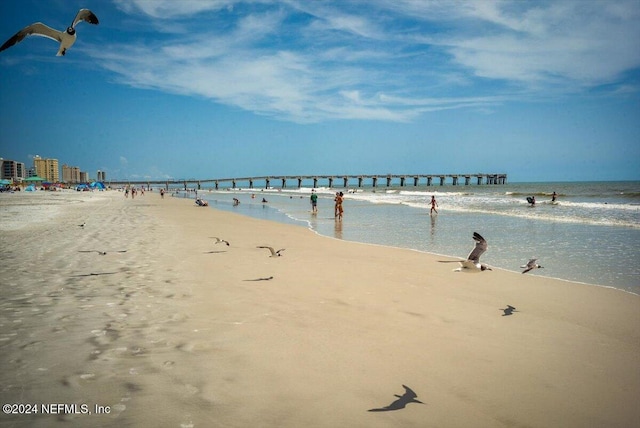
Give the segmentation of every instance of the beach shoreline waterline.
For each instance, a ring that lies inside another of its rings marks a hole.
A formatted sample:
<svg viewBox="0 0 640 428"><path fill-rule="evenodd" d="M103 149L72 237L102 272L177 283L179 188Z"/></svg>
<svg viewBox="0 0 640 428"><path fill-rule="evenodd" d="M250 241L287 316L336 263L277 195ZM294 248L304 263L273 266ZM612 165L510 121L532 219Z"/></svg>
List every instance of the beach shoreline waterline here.
<svg viewBox="0 0 640 428"><path fill-rule="evenodd" d="M465 256L473 243L470 237L473 230L481 233L489 243L489 249L484 257L484 262L494 267L515 271L532 258L538 258L544 268L531 274L596 285L610 286L640 295L640 271L637 266L640 237L640 182L600 182L594 183L522 183L499 186L456 186L373 189L344 189L346 212L342 222L335 222L332 216L334 189L314 189L318 196L318 214L312 214L308 202L311 189L261 189L255 195L251 189L201 190L198 195L208 200L212 206L258 218L305 225L322 235L358 242L413 249L433 254L444 254L456 257ZM535 207L529 205L524 197L533 193L540 198ZM437 198L438 212L431 212L431 197ZM558 201L551 203L552 188L558 190ZM192 192L178 192L177 197L191 197ZM259 204L263 196L269 200L269 204ZM231 197L237 198L241 204L231 204Z"/></svg>
<svg viewBox="0 0 640 428"><path fill-rule="evenodd" d="M250 217L218 209L198 207L189 199L164 197L152 191L133 200L117 192L0 195L2 300L0 306L1 403L53 403L78 404L56 414L0 414L0 425L22 427L79 426L336 427L438 426L442 427L583 426L627 427L640 425L640 303L640 296L612 289L499 270L474 274L453 273L454 264L438 263L444 257L414 250L330 239L305 228ZM286 249L275 258L259 245ZM422 403L396 397L406 393L405 385ZM40 213L20 222L28 210ZM215 243L214 236L227 240L230 245ZM110 411L97 414L95 405Z"/></svg>

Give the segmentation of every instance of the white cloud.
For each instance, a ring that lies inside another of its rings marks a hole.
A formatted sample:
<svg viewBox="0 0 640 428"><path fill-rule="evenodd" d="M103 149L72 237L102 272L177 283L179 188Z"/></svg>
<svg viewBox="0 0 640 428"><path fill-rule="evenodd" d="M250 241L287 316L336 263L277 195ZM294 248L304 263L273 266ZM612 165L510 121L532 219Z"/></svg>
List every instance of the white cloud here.
<svg viewBox="0 0 640 428"><path fill-rule="evenodd" d="M232 8L239 1L233 0L133 0L114 0L115 4L124 11L128 13L141 12L155 18L171 18L177 16L186 16L208 11L213 11L228 8Z"/></svg>
<svg viewBox="0 0 640 428"><path fill-rule="evenodd" d="M603 84L616 83L621 75L640 66L640 7L637 2L522 2L500 1L456 2L451 1L373 0L365 2L249 1L227 1L113 0L126 13L147 15L148 19L172 25L192 25L192 32L148 40L124 47L116 43L93 53L101 65L117 74L120 81L129 85L206 98L257 113L298 122L312 122L330 119L359 119L409 121L427 111L457 108L486 108L524 94L546 96L549 91L573 92ZM196 15L205 12L215 21L215 11L223 11L233 18L230 22L201 22ZM488 80L493 83L490 92L482 85Z"/></svg>

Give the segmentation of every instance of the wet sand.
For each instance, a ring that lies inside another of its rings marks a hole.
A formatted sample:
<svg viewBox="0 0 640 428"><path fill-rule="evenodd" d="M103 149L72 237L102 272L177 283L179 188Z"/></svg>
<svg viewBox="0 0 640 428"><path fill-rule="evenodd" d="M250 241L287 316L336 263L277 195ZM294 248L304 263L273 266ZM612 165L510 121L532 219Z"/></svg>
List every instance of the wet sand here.
<svg viewBox="0 0 640 428"><path fill-rule="evenodd" d="M192 200L161 198L155 191L127 200L121 192L73 192L0 195L0 320L1 402L44 405L49 414L0 414L0 425L21 427L78 426L193 427L423 427L577 427L592 426L627 427L640 426L640 297L622 291L496 270L477 274L454 273L452 264L437 263L442 257L407 250L359 244L319 236L304 228L257 220L194 205ZM261 244L286 249L275 258ZM231 245L215 244L212 235L228 240ZM517 309L505 317L508 304Z"/></svg>

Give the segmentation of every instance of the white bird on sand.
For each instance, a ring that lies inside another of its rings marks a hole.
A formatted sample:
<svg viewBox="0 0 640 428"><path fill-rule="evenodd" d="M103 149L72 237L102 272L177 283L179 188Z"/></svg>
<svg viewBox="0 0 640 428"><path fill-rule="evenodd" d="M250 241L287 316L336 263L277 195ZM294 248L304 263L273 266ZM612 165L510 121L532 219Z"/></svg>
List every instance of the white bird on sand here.
<svg viewBox="0 0 640 428"><path fill-rule="evenodd" d="M473 233L473 238L476 242L476 244L472 251L468 254L467 260L456 261L462 265L454 271L477 272L488 270L493 270L488 265L480 263L480 256L487 250L488 246L487 242L481 235L476 232ZM440 261L443 262L456 262L454 261Z"/></svg>
<svg viewBox="0 0 640 428"><path fill-rule="evenodd" d="M265 246L259 246L256 248L265 248L270 250L271 254L270 258L271 257L279 257L281 256L280 252L285 250L284 248L276 251L273 247Z"/></svg>
<svg viewBox="0 0 640 428"><path fill-rule="evenodd" d="M225 240L218 237L209 237L216 240L215 244L223 243L227 245L228 246L230 246L229 242Z"/></svg>
<svg viewBox="0 0 640 428"><path fill-rule="evenodd" d="M80 9L70 26L64 31L58 31L40 22L32 24L22 29L9 39L0 47L0 51L7 49L23 40L26 36L33 35L41 36L49 38L60 43L59 49L56 56L63 56L66 52L76 41L76 32L75 27L79 22L84 21L96 25L99 23L98 19L95 14L88 9Z"/></svg>
<svg viewBox="0 0 640 428"><path fill-rule="evenodd" d="M544 268L537 263L538 258L532 258L534 259L530 259L526 265L522 265L521 268L526 269L521 273L523 274L528 272L534 269L542 268Z"/></svg>

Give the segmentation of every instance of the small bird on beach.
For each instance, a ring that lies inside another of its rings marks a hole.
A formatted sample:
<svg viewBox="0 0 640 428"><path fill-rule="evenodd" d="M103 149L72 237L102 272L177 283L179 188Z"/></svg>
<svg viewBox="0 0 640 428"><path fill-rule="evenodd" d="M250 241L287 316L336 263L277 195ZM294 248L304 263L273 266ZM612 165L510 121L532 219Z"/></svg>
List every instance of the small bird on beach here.
<svg viewBox="0 0 640 428"><path fill-rule="evenodd" d="M223 243L227 245L228 246L230 246L229 242L218 237L209 237L216 240L215 244Z"/></svg>
<svg viewBox="0 0 640 428"><path fill-rule="evenodd" d="M60 43L59 49L56 56L61 56L65 55L67 50L75 43L77 37L75 27L80 21L85 21L96 26L99 22L95 14L88 9L80 9L69 27L64 31L58 31L40 22L37 22L26 27L19 31L9 39L0 47L0 51L5 50L21 41L26 37L30 35L35 35L49 38Z"/></svg>
<svg viewBox="0 0 640 428"><path fill-rule="evenodd" d="M86 222L82 222L84 223L78 225L79 227L84 228L84 227L86 224Z"/></svg>
<svg viewBox="0 0 640 428"><path fill-rule="evenodd" d="M503 309L500 309L504 312L502 316L508 316L513 314L513 312L518 312L515 307L511 306L512 305L507 305L507 308Z"/></svg>
<svg viewBox="0 0 640 428"><path fill-rule="evenodd" d="M404 409L408 403L413 403L426 404L416 399L418 395L410 388L405 385L402 385L406 392L402 396L400 395L394 394L398 399L393 402L387 406L380 408L376 408L368 410L370 412L375 412L390 411Z"/></svg>
<svg viewBox="0 0 640 428"><path fill-rule="evenodd" d="M466 260L452 261L439 261L444 263L457 262L462 266L454 270L458 272L462 271L467 272L479 272L487 270L492 270L489 266L480 262L480 256L488 249L488 245L485 239L478 233L474 231L473 238L476 242L475 246L468 256Z"/></svg>
<svg viewBox="0 0 640 428"><path fill-rule="evenodd" d="M544 268L537 263L538 258L532 258L534 259L530 259L526 265L522 265L521 268L526 269L521 273L524 274L534 269Z"/></svg>
<svg viewBox="0 0 640 428"><path fill-rule="evenodd" d="M256 248L262 248L269 249L271 253L271 256L269 257L280 257L281 255L280 253L285 250L284 248L276 251L273 247L265 246L259 246Z"/></svg>
<svg viewBox="0 0 640 428"><path fill-rule="evenodd" d="M105 255L108 253L107 251L91 250L80 250L77 252L86 253L90 253L94 252L104 256ZM117 251L109 251L109 252L116 253L124 253L128 251L126 250L119 250Z"/></svg>

